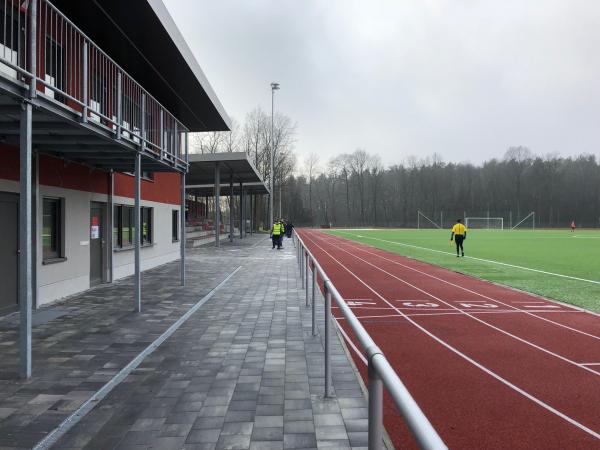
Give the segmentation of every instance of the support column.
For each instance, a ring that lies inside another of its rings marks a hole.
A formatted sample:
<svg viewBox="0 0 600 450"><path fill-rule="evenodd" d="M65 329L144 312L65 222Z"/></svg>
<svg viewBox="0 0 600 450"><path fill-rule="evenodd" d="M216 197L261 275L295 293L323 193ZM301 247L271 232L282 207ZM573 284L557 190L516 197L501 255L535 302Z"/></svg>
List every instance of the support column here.
<svg viewBox="0 0 600 450"><path fill-rule="evenodd" d="M234 219L233 214L234 206L233 183L233 173L231 173L230 176L230 185L229 208L230 217L229 224L230 230L229 234L230 242L233 242L234 226Z"/></svg>
<svg viewBox="0 0 600 450"><path fill-rule="evenodd" d="M186 222L185 211L185 203L187 195L185 189L186 174L185 172L181 174L181 209L179 212L179 225L180 229L179 236L179 249L181 261L181 266L179 269L181 272L181 285L185 287L185 226ZM189 133L185 133L185 162L189 163L190 144ZM161 113L161 121L162 119L162 111Z"/></svg>
<svg viewBox="0 0 600 450"><path fill-rule="evenodd" d="M41 246L39 246L38 233L37 233L39 221L39 167L39 153L34 154L32 148L32 233L32 310L38 307L39 290L38 283L38 257L41 253Z"/></svg>
<svg viewBox="0 0 600 450"><path fill-rule="evenodd" d="M253 233L253 229L254 223L253 216L253 195L254 194L250 193L249 204L249 210L250 230L250 234L252 237Z"/></svg>
<svg viewBox="0 0 600 450"><path fill-rule="evenodd" d="M107 226L107 278L107 282L112 283L114 279L114 262L113 258L114 254L114 245L115 245L113 236L114 222L114 172L111 170L108 175L108 181L109 187L107 207L107 217L108 221Z"/></svg>
<svg viewBox="0 0 600 450"><path fill-rule="evenodd" d="M244 200L243 183L240 183L240 239L243 239L244 223Z"/></svg>
<svg viewBox="0 0 600 450"><path fill-rule="evenodd" d="M186 174L182 172L181 177L181 192L180 217L180 278L181 286L185 286L186 281L185 272L186 263L185 258L186 254L185 249L186 240L185 236L186 220L185 214L186 202ZM186 145L187 143L187 137L186 139Z"/></svg>
<svg viewBox="0 0 600 450"><path fill-rule="evenodd" d="M22 105L20 120L20 188L19 211L19 296L20 318L20 374L22 378L30 378L32 367L31 358L32 336L32 260L32 131L32 104L27 102Z"/></svg>
<svg viewBox="0 0 600 450"><path fill-rule="evenodd" d="M141 259L140 255L141 237L141 165L141 153L137 152L135 158L135 187L134 224L135 228L134 241L134 264L135 268L134 277L134 310L137 312L141 312Z"/></svg>
<svg viewBox="0 0 600 450"><path fill-rule="evenodd" d="M215 194L215 218L214 222L215 228L215 243L216 247L220 247L220 185L220 164L217 162L215 166L215 186L214 190Z"/></svg>

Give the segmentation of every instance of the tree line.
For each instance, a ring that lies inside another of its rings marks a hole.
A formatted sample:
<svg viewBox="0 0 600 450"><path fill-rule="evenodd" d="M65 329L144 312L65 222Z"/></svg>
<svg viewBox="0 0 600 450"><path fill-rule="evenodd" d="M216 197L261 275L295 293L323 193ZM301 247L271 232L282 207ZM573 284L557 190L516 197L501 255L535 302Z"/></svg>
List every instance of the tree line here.
<svg viewBox="0 0 600 450"><path fill-rule="evenodd" d="M304 163L303 174L292 174L284 181L284 214L300 225L411 227L417 226L418 209L438 225L447 227L458 217L504 217L505 228L516 224L531 212L535 212L535 227L567 227L573 219L580 227L600 227L600 165L595 155L582 155L575 157L563 157L556 155L537 156L525 146L510 147L502 158L489 160L480 165L446 162L437 154L423 158L410 157L403 163L384 167L379 157L362 149L333 158L321 167L315 155L309 156ZM529 218L522 225L530 227L533 219Z"/></svg>
<svg viewBox="0 0 600 450"><path fill-rule="evenodd" d="M437 154L421 158L412 156L402 162L385 167L379 156L360 149L339 155L323 163L316 154L309 154L299 166L295 152L296 124L286 115L277 112L273 119L273 135L271 135L271 116L259 107L247 114L242 125L233 119L232 131L191 134L190 151L194 153L208 153L242 151L247 153L268 186L271 178L270 155L273 150L275 162L274 196L275 214L302 226L354 226L417 227L417 210L440 226L446 227L458 217L503 217L505 228L514 225L535 211L535 227L567 227L573 219L579 227L600 227L600 163L595 155L585 154L574 157L562 157L557 154L537 155L525 146L509 147L501 158L493 158L481 164L446 162ZM255 223L268 228L268 198L255 198L254 209ZM530 227L533 220L531 216L521 225ZM435 226L426 220L421 220L421 225Z"/></svg>

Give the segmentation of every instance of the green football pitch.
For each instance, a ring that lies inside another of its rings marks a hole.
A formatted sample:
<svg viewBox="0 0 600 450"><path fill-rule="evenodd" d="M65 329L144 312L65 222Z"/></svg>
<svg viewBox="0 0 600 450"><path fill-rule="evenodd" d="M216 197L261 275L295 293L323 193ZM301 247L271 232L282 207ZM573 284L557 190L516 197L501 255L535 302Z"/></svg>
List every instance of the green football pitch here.
<svg viewBox="0 0 600 450"><path fill-rule="evenodd" d="M513 287L595 311L600 311L600 231L584 230L573 233L569 230L508 231L492 230L469 230L465 244L466 258L457 258L454 245L449 242L450 230L368 229L339 229L326 232L385 250L447 268L459 272Z"/></svg>

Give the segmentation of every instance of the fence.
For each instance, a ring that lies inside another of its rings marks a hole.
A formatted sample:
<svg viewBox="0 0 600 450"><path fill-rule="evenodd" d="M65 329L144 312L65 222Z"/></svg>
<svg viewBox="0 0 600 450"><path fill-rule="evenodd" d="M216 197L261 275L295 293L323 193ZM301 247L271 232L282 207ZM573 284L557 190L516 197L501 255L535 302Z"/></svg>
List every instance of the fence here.
<svg viewBox="0 0 600 450"><path fill-rule="evenodd" d="M21 83L31 84L33 90L81 114L82 122L91 121L114 133L117 139L124 139L142 146L145 151L176 165L185 166L183 133L188 131L177 119L48 0L5 0L0 7L0 74Z"/></svg>
<svg viewBox="0 0 600 450"><path fill-rule="evenodd" d="M368 365L368 446L370 450L381 448L383 436L383 386L387 390L418 444L422 449L448 449L406 388L386 358L359 321L298 234L294 233L296 243L297 257L307 307L312 304L312 335L317 336L316 311L316 298L317 278L321 277L325 296L325 323L324 327L325 367L325 381L324 396L330 398L332 385L331 372L331 328L332 324L331 303L333 297L353 332L364 352ZM309 296L309 272L311 272L312 283Z"/></svg>

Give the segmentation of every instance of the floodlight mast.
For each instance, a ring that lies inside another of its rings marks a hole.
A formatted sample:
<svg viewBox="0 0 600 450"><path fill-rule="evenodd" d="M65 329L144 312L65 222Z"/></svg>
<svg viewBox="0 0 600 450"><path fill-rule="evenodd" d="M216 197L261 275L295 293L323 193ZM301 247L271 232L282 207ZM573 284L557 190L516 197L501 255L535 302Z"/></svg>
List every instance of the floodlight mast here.
<svg viewBox="0 0 600 450"><path fill-rule="evenodd" d="M280 89L279 83L273 82L271 83L272 99L271 132L270 165L271 170L269 202L270 220L270 226L272 227L274 223L274 203L273 199L274 191L274 179L275 175L274 158L275 147L274 144L274 99L275 91Z"/></svg>

